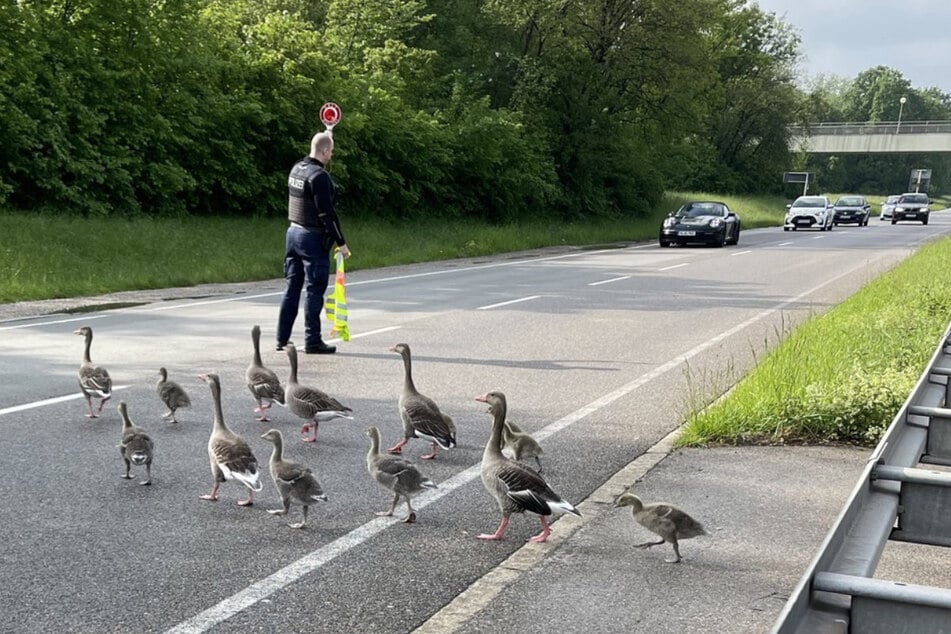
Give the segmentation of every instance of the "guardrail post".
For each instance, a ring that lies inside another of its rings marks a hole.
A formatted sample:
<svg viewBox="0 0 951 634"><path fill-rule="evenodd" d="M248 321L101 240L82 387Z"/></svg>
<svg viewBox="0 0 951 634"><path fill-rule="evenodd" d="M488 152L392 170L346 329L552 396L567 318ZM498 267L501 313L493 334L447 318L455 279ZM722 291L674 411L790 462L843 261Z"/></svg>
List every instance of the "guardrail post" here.
<svg viewBox="0 0 951 634"><path fill-rule="evenodd" d="M899 541L951 547L951 473L914 468L908 468L878 464L873 470L872 475L874 479L898 481L901 485L899 502L898 527L892 530L890 538Z"/></svg>
<svg viewBox="0 0 951 634"><path fill-rule="evenodd" d="M933 633L948 632L951 621L951 591L932 587L825 572L818 572L815 577L814 588L820 591L837 593L852 596L851 607L850 631L865 634L893 634L898 632Z"/></svg>
<svg viewBox="0 0 951 634"><path fill-rule="evenodd" d="M926 452L921 458L921 462L940 465L951 466L951 409L944 407L909 406L907 415L914 416L927 417L929 420L927 426L928 431L927 438ZM947 398L947 389L945 399Z"/></svg>

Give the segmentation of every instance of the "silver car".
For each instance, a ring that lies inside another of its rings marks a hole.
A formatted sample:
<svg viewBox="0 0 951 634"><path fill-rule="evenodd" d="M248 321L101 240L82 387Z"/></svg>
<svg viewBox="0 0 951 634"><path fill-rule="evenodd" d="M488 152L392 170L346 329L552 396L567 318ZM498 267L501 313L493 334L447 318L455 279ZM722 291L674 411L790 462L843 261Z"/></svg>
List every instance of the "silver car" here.
<svg viewBox="0 0 951 634"><path fill-rule="evenodd" d="M898 195L890 195L881 203L880 220L891 219L896 205L901 196Z"/></svg>
<svg viewBox="0 0 951 634"><path fill-rule="evenodd" d="M828 196L799 196L791 205L787 205L787 211L784 221L784 231L795 230L802 228L817 228L821 231L831 231L833 227L834 215L834 207Z"/></svg>

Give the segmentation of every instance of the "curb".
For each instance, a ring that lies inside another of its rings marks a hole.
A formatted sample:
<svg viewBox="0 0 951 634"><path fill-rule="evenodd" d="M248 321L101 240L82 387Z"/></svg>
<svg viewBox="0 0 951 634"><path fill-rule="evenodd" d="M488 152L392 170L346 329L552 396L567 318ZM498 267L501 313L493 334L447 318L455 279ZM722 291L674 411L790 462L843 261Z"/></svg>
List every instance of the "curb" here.
<svg viewBox="0 0 951 634"><path fill-rule="evenodd" d="M414 630L414 634L447 634L456 631L470 620L508 587L518 581L524 573L530 570L582 527L613 508L614 499L651 471L673 451L673 443L681 431L678 427L620 470L577 505L583 516L566 515L551 524L551 534L548 541L540 544L528 543L517 550L500 564L477 580L454 599Z"/></svg>

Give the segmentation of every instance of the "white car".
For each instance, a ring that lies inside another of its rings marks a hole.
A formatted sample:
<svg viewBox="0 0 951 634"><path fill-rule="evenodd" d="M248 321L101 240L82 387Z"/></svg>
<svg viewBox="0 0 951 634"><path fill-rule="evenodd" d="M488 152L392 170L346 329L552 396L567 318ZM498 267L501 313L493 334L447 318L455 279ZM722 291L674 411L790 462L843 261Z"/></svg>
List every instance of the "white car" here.
<svg viewBox="0 0 951 634"><path fill-rule="evenodd" d="M900 197L899 195L890 195L881 203L880 220L891 219L895 207Z"/></svg>
<svg viewBox="0 0 951 634"><path fill-rule="evenodd" d="M834 219L834 207L828 196L800 196L791 204L787 206L787 211L784 222L784 231L795 230L799 228L817 228L821 231L832 231Z"/></svg>

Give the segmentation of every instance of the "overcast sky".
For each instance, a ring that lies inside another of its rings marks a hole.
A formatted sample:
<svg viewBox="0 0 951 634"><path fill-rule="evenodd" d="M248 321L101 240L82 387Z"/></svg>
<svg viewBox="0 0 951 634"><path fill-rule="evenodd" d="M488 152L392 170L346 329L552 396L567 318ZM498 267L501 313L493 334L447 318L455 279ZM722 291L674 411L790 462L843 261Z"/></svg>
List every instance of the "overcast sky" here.
<svg viewBox="0 0 951 634"><path fill-rule="evenodd" d="M774 13L799 33L803 58L800 64L801 78L808 79L821 75L835 75L852 79L862 71L881 65L896 69L917 89L935 87L951 95L951 0L753 0L765 11Z"/></svg>

